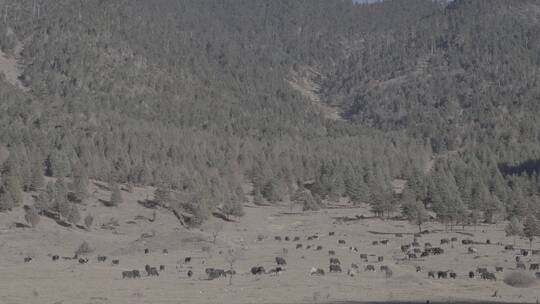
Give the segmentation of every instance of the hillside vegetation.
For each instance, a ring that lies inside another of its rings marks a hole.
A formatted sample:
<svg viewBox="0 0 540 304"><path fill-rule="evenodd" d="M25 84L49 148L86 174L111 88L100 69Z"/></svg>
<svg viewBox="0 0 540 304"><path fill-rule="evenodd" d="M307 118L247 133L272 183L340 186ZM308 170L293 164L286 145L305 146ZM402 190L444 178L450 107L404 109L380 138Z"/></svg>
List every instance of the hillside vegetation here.
<svg viewBox="0 0 540 304"><path fill-rule="evenodd" d="M0 80L0 159L3 163L0 196L2 210L21 204L20 191L42 190L40 210L53 209L76 221L75 210L83 201L87 178L134 185L149 185L194 195L186 209L202 221L216 205L231 215L242 215L243 185L251 183L256 204L293 200L310 209L344 196L356 203L370 203L377 214L391 217L402 205L409 216L408 209L428 207L445 223L469 223L540 214L539 178L540 140L539 97L540 5L534 0L456 0L450 3L426 0L390 1L368 5L342 1L186 1L158 0L75 1L1 0L0 45L3 54L14 54L17 43L24 43L18 58L24 90ZM408 181L403 194L393 195L391 184L396 179ZM44 185L42 174L57 178L61 185Z"/></svg>

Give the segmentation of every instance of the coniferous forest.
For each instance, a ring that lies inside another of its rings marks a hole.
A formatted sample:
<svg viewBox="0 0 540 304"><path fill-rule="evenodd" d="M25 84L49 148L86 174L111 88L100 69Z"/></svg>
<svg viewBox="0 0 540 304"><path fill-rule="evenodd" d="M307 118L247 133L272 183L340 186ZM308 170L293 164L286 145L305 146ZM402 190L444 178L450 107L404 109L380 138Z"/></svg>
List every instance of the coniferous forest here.
<svg viewBox="0 0 540 304"><path fill-rule="evenodd" d="M368 203L377 214L385 217L427 208L443 223L463 225L540 215L540 2L533 0L455 0L451 2L426 0L389 0L374 4L356 4L349 0L244 0L232 1L210 0L91 0L0 0L0 49L5 55L16 56L21 70L19 87L0 75L0 209L4 211L22 204L22 191L39 191L34 207L39 212L54 210L73 223L82 220L76 206L83 203L89 178L114 183L115 204L122 203L117 184L157 187L163 191L187 192L194 197L191 211L200 222L218 205L230 215L242 215L243 184L252 183L254 203L302 202L304 209L316 209L343 196L355 203ZM407 181L403 191L397 195L392 187L396 181ZM57 178L55 183L46 183L44 175Z"/></svg>

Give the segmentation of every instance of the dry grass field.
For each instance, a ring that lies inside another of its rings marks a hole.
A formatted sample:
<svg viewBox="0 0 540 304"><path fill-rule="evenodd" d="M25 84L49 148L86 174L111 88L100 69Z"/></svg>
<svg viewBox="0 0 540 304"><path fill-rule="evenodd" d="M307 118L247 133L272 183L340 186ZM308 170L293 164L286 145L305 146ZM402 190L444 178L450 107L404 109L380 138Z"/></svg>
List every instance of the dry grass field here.
<svg viewBox="0 0 540 304"><path fill-rule="evenodd" d="M515 257L519 252L506 250L499 244L512 244L513 240L504 236L504 224L468 227L464 230L447 231L439 224L426 224L429 234L423 234L418 240L422 247L427 242L444 249L444 254L409 260L400 249L401 245L411 243L417 228L403 221L386 221L372 218L341 222L339 217L372 216L367 208L346 208L326 209L316 212L289 212L289 207L245 207L246 215L235 222L224 222L215 244L212 240L211 228L220 220L212 219L200 229L186 230L170 212L157 209L155 221L151 222L153 210L142 206L136 201L151 196L152 189L136 188L133 193L123 192L124 202L118 207L105 207L99 200L107 200L110 192L93 184L89 201L80 213L92 213L95 219L92 229L66 228L43 216L37 228L15 228L14 222L24 223L23 210L0 214L0 304L29 303L131 303L329 303L343 301L429 301L455 302L459 301L536 302L540 297L538 280L529 288L513 288L503 282L504 275L516 268ZM237 273L229 286L229 277L212 280L207 280L206 267L228 269L228 249L238 252L234 268ZM276 267L276 256L283 257L287 261L286 270L278 274L251 275L250 268L259 264L268 270ZM84 240L94 248L86 264L61 258L71 256ZM496 272L497 281L485 281L477 275L471 280L467 274L482 266L495 273L495 266L504 267L504 272ZM428 279L428 271L450 270L458 274L456 279ZM329 250L333 250L341 263L342 273L329 273ZM149 277L144 270L146 264L166 267L158 276ZM122 270L141 270L141 279L122 279ZM521 257L526 265L540 262L540 255ZM490 239L491 244L462 245L461 240L467 238L483 243ZM312 267L325 269L325 276L309 275ZM353 262L361 268L351 276L346 273ZM458 237L453 244L440 245L440 239ZM390 278L380 271L381 264L393 270ZM365 265L375 265L376 272L364 272ZM528 240L518 240L518 247L528 248ZM106 262L97 262L97 255L107 256ZM368 262L360 260L360 253L368 254ZM468 246L476 247L478 253L468 253ZM111 229L103 229L102 225L115 222ZM386 239L390 242L386 245L372 243ZM59 261L52 261L52 255L60 255ZM112 265L111 259L119 259L119 265ZM311 235L318 235L318 239L306 240ZM192 257L191 263L184 263L187 256ZM32 257L30 262L24 263L24 257ZM190 270L194 273L190 279L186 273ZM357 247L358 252L350 251L351 246ZM376 261L379 256L384 258L383 262ZM338 244L338 240L344 240L346 244ZM534 271L526 271L534 278ZM296 249L297 244L302 244L302 249ZM26 196L26 204L32 197ZM283 240L274 240L279 235ZM291 241L298 236L300 241ZM533 246L540 248L536 241Z"/></svg>

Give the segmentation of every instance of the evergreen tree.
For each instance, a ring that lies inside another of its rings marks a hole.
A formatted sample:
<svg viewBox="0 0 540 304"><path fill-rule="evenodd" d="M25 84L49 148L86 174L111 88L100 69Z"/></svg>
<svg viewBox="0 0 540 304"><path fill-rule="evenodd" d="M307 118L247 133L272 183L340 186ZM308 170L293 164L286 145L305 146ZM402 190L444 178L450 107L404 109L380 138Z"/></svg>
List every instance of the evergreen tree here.
<svg viewBox="0 0 540 304"><path fill-rule="evenodd" d="M123 200L120 188L119 188L118 184L114 184L113 187L109 203L111 207L112 206L116 206L120 205L123 201Z"/></svg>
<svg viewBox="0 0 540 304"><path fill-rule="evenodd" d="M516 237L519 236L523 235L524 231L524 227L519 221L516 217L512 217L511 219L505 228L505 230L506 236L510 236L513 237L514 242L514 246L516 243Z"/></svg>
<svg viewBox="0 0 540 304"><path fill-rule="evenodd" d="M41 165L41 163L37 162L32 166L31 171L30 191L36 191L39 189L43 188L45 185L45 180L43 176L43 171Z"/></svg>
<svg viewBox="0 0 540 304"><path fill-rule="evenodd" d="M235 197L233 197L225 201L221 208L224 214L229 218L230 216L234 216L239 217L244 215L243 207L241 202Z"/></svg>
<svg viewBox="0 0 540 304"><path fill-rule="evenodd" d="M81 164L73 164L72 167L72 191L77 201L82 201L86 197L88 189L88 179L85 171Z"/></svg>
<svg viewBox="0 0 540 304"><path fill-rule="evenodd" d="M76 224L80 221L81 218L77 204L72 203L68 203L69 209L66 219L71 223Z"/></svg>
<svg viewBox="0 0 540 304"><path fill-rule="evenodd" d="M422 232L422 225L430 218L426 210L424 205L420 202L415 200L416 201L410 201L406 203L403 207L404 214L412 224L417 225L419 229L419 232Z"/></svg>
<svg viewBox="0 0 540 304"><path fill-rule="evenodd" d="M540 233L540 226L538 223L537 219L532 216L528 216L525 221L524 223L523 234L530 242L530 247L532 250L532 243L535 237L539 235Z"/></svg>
<svg viewBox="0 0 540 304"><path fill-rule="evenodd" d="M40 217L37 210L32 206L25 206L25 215L24 217L26 222L33 228L35 228L38 224L40 220Z"/></svg>

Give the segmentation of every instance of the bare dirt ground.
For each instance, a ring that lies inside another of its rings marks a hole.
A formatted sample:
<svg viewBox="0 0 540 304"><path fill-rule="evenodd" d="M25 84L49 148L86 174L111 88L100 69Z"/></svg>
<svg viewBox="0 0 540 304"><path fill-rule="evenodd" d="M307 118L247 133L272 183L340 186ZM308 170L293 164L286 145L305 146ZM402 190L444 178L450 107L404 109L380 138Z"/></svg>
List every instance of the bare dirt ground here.
<svg viewBox="0 0 540 304"><path fill-rule="evenodd" d="M14 227L14 221L25 223L21 209L0 215L0 303L131 303L329 303L343 301L437 301L450 302L465 301L536 302L540 297L539 284L526 288L514 288L505 284L501 278L515 267L515 252L506 250L496 242L507 244L513 241L504 236L504 224L465 228L465 233L472 233L472 237L456 232L444 232L444 226L429 223L425 228L435 232L421 236L419 240L422 244L427 241L438 247L441 238L457 237L459 241L452 246L442 245L446 254L414 260L405 259L399 245L410 243L417 228L402 221L385 221L371 218L347 222L335 221L338 217L362 215L371 216L367 208L328 209L315 212L289 213L289 207L245 207L246 216L235 222L223 223L223 231L218 235L216 244L211 243L212 237L205 229L218 220L214 219L200 229L188 230L182 227L173 215L164 210L156 210L156 220L150 223L153 211L142 206L136 202L151 196L152 189L136 188L134 193L123 192L124 202L118 207L105 207L99 200L108 200L110 194L106 189L92 185L86 207L81 208L82 216L89 212L96 217L91 231L77 228L64 228L44 216L36 229ZM238 273L233 277L231 287L228 278L208 280L204 269L210 267L227 269L226 252L230 247L243 253L234 267ZM82 241L88 241L95 251L88 256L91 261L82 265L74 260L51 261L51 255L72 256ZM140 279L122 279L122 270L140 269L143 274L146 263L154 266L165 265L165 270L157 277L148 277L144 273ZM286 270L280 275L267 274L255 276L250 273L251 266L262 265L268 270L276 266L275 256L285 257L287 264ZM495 272L495 266L504 266L504 273L497 273L497 282L468 278L467 273L479 267L488 267L488 271ZM344 273L328 273L329 258L328 250L335 250ZM428 270L454 270L458 279L428 279ZM465 237L484 243L489 238L493 245L475 245L479 254L467 254L467 246L460 243ZM358 264L361 270L352 278L346 273L352 263ZM379 269L379 265L389 265L394 275L388 279ZM327 273L323 276L310 276L311 267L322 267ZM112 230L100 228L112 219L117 220L119 225ZM540 256L522 257L527 265L532 261L538 263ZM377 266L377 272L365 272L364 268L368 263ZM360 253L372 254L367 262L362 262L359 257ZM106 255L109 259L104 263L98 263L96 255ZM390 240L388 245L373 245L372 241ZM528 247L528 241L518 240L518 247ZM301 238L298 242L284 240L285 236ZM307 237L318 233L319 239L307 241ZM192 263L183 263L186 256L192 256ZM120 259L119 265L111 265L111 259ZM349 250L350 246L358 247L358 254ZM384 256L384 262L376 262L376 256ZM194 276L188 279L187 270L193 270ZM28 263L23 261L27 255L34 259ZM423 267L421 272L415 272L416 265ZM317 245L324 246L321 251L314 250ZM338 245L339 239L345 240L347 244ZM298 243L304 244L302 249L295 249ZM393 233L404 233L403 237L396 237ZM26 203L31 203L31 197L26 195ZM273 240L275 236L281 236L282 241ZM329 231L334 231L336 236L329 236ZM149 254L144 253L145 248L151 249ZM376 232L392 233L384 236ZM202 249L210 246L210 253ZM162 252L166 247L168 254Z"/></svg>

